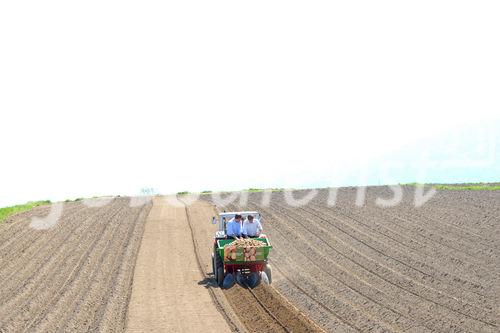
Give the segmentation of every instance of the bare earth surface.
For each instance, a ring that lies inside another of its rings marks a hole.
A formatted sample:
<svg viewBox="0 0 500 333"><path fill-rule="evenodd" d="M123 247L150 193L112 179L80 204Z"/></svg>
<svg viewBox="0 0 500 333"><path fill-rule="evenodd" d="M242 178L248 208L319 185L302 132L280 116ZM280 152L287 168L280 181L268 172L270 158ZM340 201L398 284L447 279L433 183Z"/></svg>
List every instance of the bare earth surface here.
<svg viewBox="0 0 500 333"><path fill-rule="evenodd" d="M417 209L413 204L415 187L404 187L403 203L393 208L382 208L375 204L376 197L391 198L393 194L388 187L367 187L365 207L356 207L356 188L339 189L336 206L327 205L329 194L327 190L321 190L311 202L301 207L291 207L286 201L282 192L272 193L271 205L265 205L263 193L251 193L247 203L218 207L229 210L260 210L264 215L264 227L274 246L271 259L274 271L273 287L329 332L499 332L500 220L500 191L440 191L428 202ZM308 192L296 191L292 195L299 199Z"/></svg>
<svg viewBox="0 0 500 333"><path fill-rule="evenodd" d="M204 277L198 265L186 213L185 206L177 207L167 204L163 199L155 198L151 212L148 218L135 270L133 287L129 310L127 332L231 332L230 328L215 306L210 295L202 284Z"/></svg>
<svg viewBox="0 0 500 333"><path fill-rule="evenodd" d="M80 203L66 203L60 222L50 230L40 231L29 227L32 215L44 216L49 212L48 207L41 207L31 212L18 215L0 226L0 332L81 332L94 331L119 332L123 331L131 288L134 262L140 245L145 220L150 210L150 204L139 207L130 207L128 199L118 198L101 208L90 208Z"/></svg>
<svg viewBox="0 0 500 333"><path fill-rule="evenodd" d="M273 192L268 205L264 193L250 193L247 201L215 207L209 195L194 204L173 206L158 197L151 203L134 207L128 198L116 198L101 208L90 208L80 203L66 203L60 223L46 232L29 228L32 216L46 216L50 208L42 207L17 215L0 225L0 332L120 332L127 331L186 332L212 331L229 332L468 332L499 332L500 220L500 191L440 191L428 202L417 209L413 204L415 187L404 187L403 203L391 208L382 208L375 204L377 197L389 198L393 195L388 187L368 187L363 207L356 206L356 188L339 189L335 206L328 205L329 191L323 190L305 206L295 207L287 202L284 192ZM210 258L215 227L209 222L217 210L260 210L264 215L263 226L274 247L271 256L274 284L250 290L237 286L223 291L214 284ZM291 195L299 199L307 192L295 191Z"/></svg>

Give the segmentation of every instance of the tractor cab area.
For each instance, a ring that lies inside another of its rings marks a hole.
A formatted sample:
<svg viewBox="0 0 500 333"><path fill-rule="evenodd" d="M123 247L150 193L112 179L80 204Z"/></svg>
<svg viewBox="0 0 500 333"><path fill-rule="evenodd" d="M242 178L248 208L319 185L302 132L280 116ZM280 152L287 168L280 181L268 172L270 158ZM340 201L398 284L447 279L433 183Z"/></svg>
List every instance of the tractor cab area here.
<svg viewBox="0 0 500 333"><path fill-rule="evenodd" d="M212 219L212 224L218 224L219 225L215 235L215 239L222 239L227 237L226 227L227 223L237 215L242 215L242 221L247 219L249 215L252 215L255 220L261 221L261 214L256 211L245 211L241 212L224 212L219 214L218 218L214 217Z"/></svg>

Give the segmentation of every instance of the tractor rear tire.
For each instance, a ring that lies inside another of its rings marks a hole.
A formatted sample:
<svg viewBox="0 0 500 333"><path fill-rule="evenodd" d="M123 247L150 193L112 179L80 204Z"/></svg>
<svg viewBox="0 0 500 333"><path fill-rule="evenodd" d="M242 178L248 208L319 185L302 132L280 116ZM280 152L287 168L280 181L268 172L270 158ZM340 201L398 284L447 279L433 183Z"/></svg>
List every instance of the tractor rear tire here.
<svg viewBox="0 0 500 333"><path fill-rule="evenodd" d="M266 274L268 278L269 284L273 283L272 282L272 269L271 265L267 264L265 269L264 271Z"/></svg>
<svg viewBox="0 0 500 333"><path fill-rule="evenodd" d="M217 254L215 254L214 266L215 268L214 275L215 273L215 279L219 287L221 287L223 286L224 276L224 267L221 259L219 255Z"/></svg>
<svg viewBox="0 0 500 333"><path fill-rule="evenodd" d="M221 288L223 287L224 277L224 268L222 267L218 267L217 270L216 278L218 286Z"/></svg>

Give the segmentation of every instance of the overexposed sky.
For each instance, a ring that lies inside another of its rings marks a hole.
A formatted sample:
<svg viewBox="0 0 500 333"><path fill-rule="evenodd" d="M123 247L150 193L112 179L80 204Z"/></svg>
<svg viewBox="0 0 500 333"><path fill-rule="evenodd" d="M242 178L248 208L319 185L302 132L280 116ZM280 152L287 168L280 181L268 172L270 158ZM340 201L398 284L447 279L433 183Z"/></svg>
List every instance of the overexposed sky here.
<svg viewBox="0 0 500 333"><path fill-rule="evenodd" d="M305 187L328 180L329 168L341 166L346 170L371 162L376 156L388 156L409 144L476 123L499 121L500 60L500 3L494 1L178 1L13 1L0 3L0 149L0 206L35 199L52 199L109 194L136 194L145 186L164 192L236 189L251 187Z"/></svg>

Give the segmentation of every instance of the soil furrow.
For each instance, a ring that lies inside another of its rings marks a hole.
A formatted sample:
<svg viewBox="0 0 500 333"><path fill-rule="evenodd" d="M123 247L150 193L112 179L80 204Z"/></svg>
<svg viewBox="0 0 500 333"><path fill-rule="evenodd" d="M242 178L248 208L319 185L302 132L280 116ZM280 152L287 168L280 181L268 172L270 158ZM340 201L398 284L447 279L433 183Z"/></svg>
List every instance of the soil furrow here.
<svg viewBox="0 0 500 333"><path fill-rule="evenodd" d="M40 326L40 322L45 319L49 312L59 309L63 306L67 315L75 316L81 313L80 309L73 305L81 300L82 294L88 295L94 281L96 281L96 272L100 271L102 267L102 262L106 257L106 253L109 253L110 248L113 244L109 241L110 235L115 235L120 226L115 220L118 217L123 217L122 209L110 217L104 228L98 231L99 237L94 240L87 249L80 257L73 269L67 275L67 279L53 296L46 307L36 316L27 328L28 331L37 325L39 331L50 331L50 329ZM85 269L85 265L91 268L87 279L78 278ZM105 248L100 252L101 242L106 242ZM79 291L78 295L74 295L74 291ZM67 323L67 318L61 322ZM72 301L69 302L63 302L68 299ZM92 258L98 258L97 262ZM75 285L75 282L79 282L79 285ZM58 302L60 305L58 308Z"/></svg>
<svg viewBox="0 0 500 333"><path fill-rule="evenodd" d="M67 284L76 277L79 269L84 262L88 261L88 258L95 249L95 245L101 240L110 223L102 223L102 228L97 230L85 230L83 234L84 248L79 247L76 251L70 251L66 248L64 248L51 258L53 258L53 264L45 266L42 274L35 275L36 278L29 285L34 287L25 289L19 296L14 299L20 308L30 309L29 311L17 312L5 323L10 325L22 323L20 327L14 327L16 331L26 329L25 325L29 325L32 318L37 319L41 312L50 309L52 299L58 299ZM65 241L64 244L70 245L75 243ZM118 214L121 210L116 210L113 215ZM50 305L47 306L47 300Z"/></svg>
<svg viewBox="0 0 500 333"><path fill-rule="evenodd" d="M29 218L24 218L21 224L15 221L16 227L4 228L0 226L0 239L9 239L11 232L21 243L19 249L24 249L24 254L14 258L10 254L11 248L7 247L0 251L0 260L5 253L9 253L7 265L3 266L2 274L13 277L0 286L0 332L40 332L68 330L63 327L69 323L75 323L75 319L80 318L70 330L76 332L86 332L91 327L98 331L115 331L120 332L124 329L129 296L131 291L131 281L142 230L150 205L130 209L128 198L119 198L100 208L89 208L80 203L75 203L73 208L64 212L59 223L50 230L30 232L29 227ZM71 305L83 300L84 306L78 307Z"/></svg>
<svg viewBox="0 0 500 333"><path fill-rule="evenodd" d="M271 192L270 206L263 204L263 193L249 193L247 203L229 204L219 210L256 210L264 213L263 223L266 234L271 237L275 247L272 258L275 269L281 273L275 275L274 286L327 330L333 332L339 317L349 322L362 331L447 332L496 332L498 328L498 316L496 312L495 279L498 269L495 265L500 244L497 230L499 222L500 196L486 191L438 191L434 197L422 206L414 207L415 187L404 186L404 198L396 207L385 208L376 205L376 198L390 198L393 194L388 187L366 187L365 205L359 208L356 204L357 188L339 188L335 205L328 205L329 190L320 190L310 203L299 207L290 206L282 192ZM308 191L294 191L295 199L305 195ZM201 198L210 201L209 195Z"/></svg>

